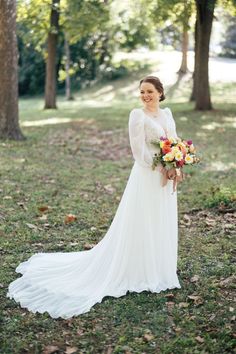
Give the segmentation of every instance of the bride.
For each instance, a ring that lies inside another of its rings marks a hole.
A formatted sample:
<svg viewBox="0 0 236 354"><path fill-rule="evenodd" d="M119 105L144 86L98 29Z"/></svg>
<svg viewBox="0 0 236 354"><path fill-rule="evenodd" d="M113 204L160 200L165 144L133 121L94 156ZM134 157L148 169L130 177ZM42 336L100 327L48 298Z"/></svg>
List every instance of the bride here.
<svg viewBox="0 0 236 354"><path fill-rule="evenodd" d="M177 191L173 192L173 181L169 179L166 185L162 185L161 165L157 166L155 170L152 169L152 159L154 152L151 141L162 136L177 137L174 119L169 108L161 109L159 103L165 99L163 87L159 79L154 76L148 76L140 81L140 97L144 107L131 110L129 121L129 135L131 148L135 161L115 216L107 232L101 241L90 250L75 252L43 253L34 254L26 261L18 265L15 271L24 275L13 281L9 286L7 297L12 298L19 302L22 308L26 308L35 313L41 313L48 312L52 318L62 317L66 319L89 311L94 304L101 303L105 296L119 297L129 292L141 292L145 290L155 293L169 289L181 287L176 273L177 263L178 228L177 211Z"/></svg>

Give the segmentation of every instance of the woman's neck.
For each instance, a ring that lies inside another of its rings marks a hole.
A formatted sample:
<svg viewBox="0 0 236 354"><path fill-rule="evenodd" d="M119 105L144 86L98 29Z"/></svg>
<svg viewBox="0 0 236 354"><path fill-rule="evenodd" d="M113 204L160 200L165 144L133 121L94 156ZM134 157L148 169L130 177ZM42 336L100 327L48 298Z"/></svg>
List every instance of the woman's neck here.
<svg viewBox="0 0 236 354"><path fill-rule="evenodd" d="M149 107L151 106L147 107L149 106L144 106L144 108L147 112L148 111L152 113L156 113L159 112L160 108L159 105L154 105L156 106L153 106Z"/></svg>

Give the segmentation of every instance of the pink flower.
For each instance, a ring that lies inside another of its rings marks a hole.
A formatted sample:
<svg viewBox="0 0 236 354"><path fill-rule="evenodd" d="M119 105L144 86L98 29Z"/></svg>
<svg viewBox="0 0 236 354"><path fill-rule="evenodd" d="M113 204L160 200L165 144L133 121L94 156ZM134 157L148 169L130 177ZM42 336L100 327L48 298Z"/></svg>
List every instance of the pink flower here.
<svg viewBox="0 0 236 354"><path fill-rule="evenodd" d="M192 140L187 140L187 143L189 146L192 145Z"/></svg>

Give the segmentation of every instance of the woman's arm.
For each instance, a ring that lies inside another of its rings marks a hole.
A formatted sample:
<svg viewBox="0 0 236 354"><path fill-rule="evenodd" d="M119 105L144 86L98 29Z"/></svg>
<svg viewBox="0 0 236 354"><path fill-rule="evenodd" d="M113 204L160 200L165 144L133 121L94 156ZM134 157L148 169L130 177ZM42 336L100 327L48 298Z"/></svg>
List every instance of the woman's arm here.
<svg viewBox="0 0 236 354"><path fill-rule="evenodd" d="M134 159L142 166L151 168L152 164L152 156L149 150L148 149L145 139L144 120L144 116L143 116L141 111L137 109L133 109L130 114L129 119L129 135L131 148Z"/></svg>

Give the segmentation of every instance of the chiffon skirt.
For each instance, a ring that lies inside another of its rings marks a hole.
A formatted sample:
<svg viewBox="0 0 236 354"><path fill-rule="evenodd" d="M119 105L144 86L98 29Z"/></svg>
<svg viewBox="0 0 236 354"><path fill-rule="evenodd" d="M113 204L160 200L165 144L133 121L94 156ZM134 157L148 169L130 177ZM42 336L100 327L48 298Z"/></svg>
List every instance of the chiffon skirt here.
<svg viewBox="0 0 236 354"><path fill-rule="evenodd" d="M9 286L7 297L12 298L19 302L22 308L26 308L35 313L41 313L48 312L52 318L69 318L89 311L94 304L100 303L105 296L119 297L129 292L139 292L146 290L156 293L167 289L180 288L179 280L176 273L178 232L177 221L177 193L172 191L173 181L168 181L167 186L161 187L161 174L158 169L153 171L149 168L142 167L135 161L124 192L114 218L106 234L96 246L89 250L77 252L39 253L33 255L26 261L22 263L15 270L23 276L13 281Z"/></svg>

